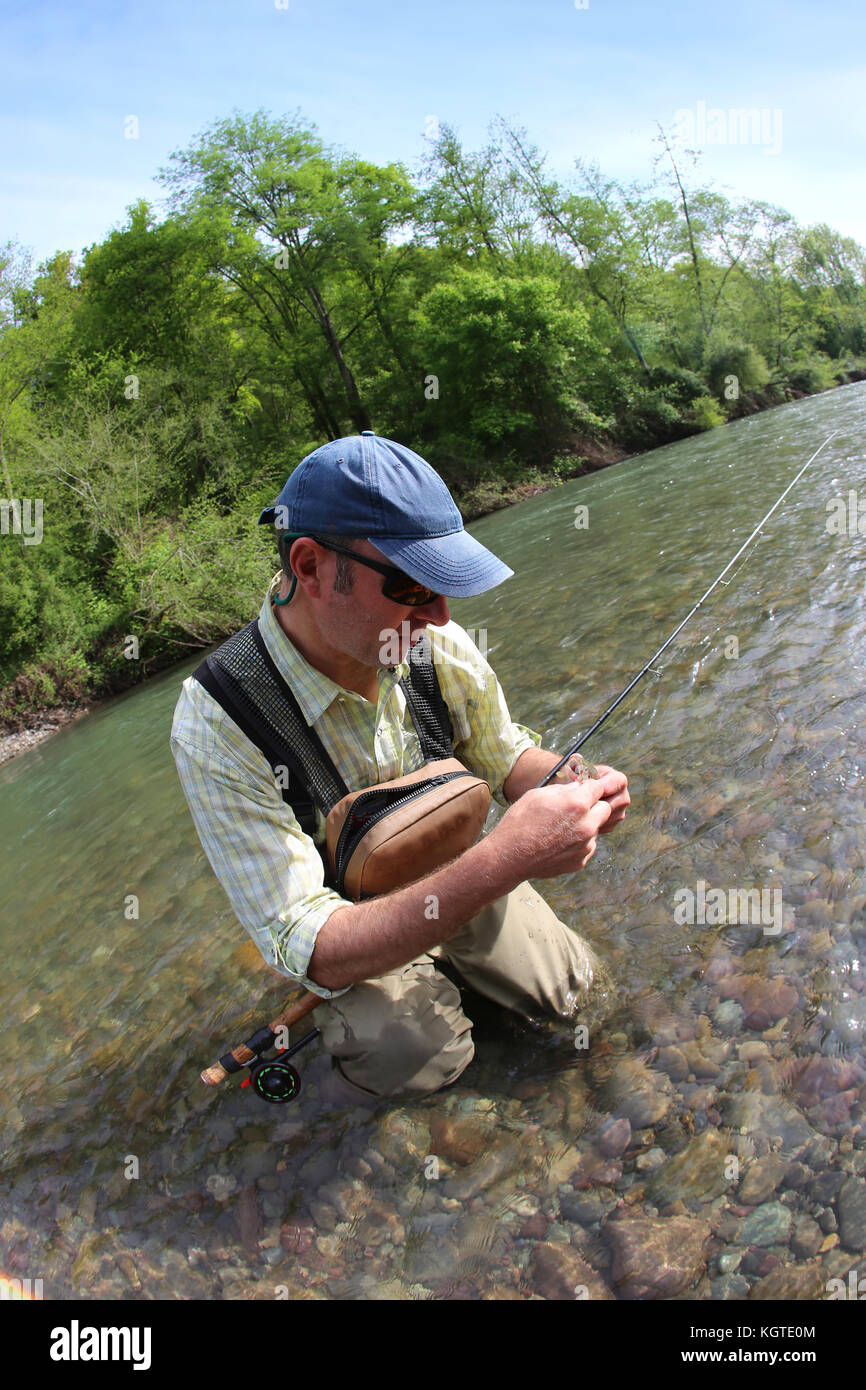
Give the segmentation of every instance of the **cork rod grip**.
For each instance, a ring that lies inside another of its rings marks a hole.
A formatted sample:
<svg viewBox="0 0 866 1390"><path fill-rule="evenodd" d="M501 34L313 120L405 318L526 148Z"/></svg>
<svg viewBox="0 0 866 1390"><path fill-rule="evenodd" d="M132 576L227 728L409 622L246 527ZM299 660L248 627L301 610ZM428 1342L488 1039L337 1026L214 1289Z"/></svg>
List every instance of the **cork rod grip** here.
<svg viewBox="0 0 866 1390"><path fill-rule="evenodd" d="M320 996L307 991L268 1025L275 1033L280 1027L290 1028L313 1010L321 1001ZM199 1074L203 1083L212 1086L218 1085L229 1075L219 1061ZM231 1050L231 1055L239 1064L244 1065L254 1059L255 1055L243 1042Z"/></svg>

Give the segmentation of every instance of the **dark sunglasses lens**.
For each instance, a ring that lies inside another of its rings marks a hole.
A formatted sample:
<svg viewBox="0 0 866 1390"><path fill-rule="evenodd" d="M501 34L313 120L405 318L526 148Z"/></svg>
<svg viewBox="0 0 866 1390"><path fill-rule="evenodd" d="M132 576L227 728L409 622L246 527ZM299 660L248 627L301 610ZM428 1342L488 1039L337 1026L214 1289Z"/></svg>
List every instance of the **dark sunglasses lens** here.
<svg viewBox="0 0 866 1390"><path fill-rule="evenodd" d="M384 587L385 596L407 606L418 606L431 602L436 596L433 591L413 580L408 576L394 577L387 581Z"/></svg>

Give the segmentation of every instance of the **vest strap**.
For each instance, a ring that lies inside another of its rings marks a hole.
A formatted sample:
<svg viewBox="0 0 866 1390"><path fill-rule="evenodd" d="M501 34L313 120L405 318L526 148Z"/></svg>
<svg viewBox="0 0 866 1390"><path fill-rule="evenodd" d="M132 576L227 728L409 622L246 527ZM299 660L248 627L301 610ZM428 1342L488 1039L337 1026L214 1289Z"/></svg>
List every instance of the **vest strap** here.
<svg viewBox="0 0 866 1390"><path fill-rule="evenodd" d="M205 658L193 675L268 760L285 802L290 805L304 833L314 838L317 807L323 817L349 791L315 729L308 725L295 696L272 659L255 619ZM426 762L453 757L453 726L438 681L427 632L409 651L409 675L400 681ZM323 859L326 883L331 884L325 844L317 846Z"/></svg>

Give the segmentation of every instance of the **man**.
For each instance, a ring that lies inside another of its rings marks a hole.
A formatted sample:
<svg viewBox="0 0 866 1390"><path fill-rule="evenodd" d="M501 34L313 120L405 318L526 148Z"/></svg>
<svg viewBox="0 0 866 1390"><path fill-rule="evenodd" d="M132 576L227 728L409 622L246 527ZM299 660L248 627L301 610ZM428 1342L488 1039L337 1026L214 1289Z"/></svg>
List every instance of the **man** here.
<svg viewBox="0 0 866 1390"><path fill-rule="evenodd" d="M409 672L408 647L428 632L438 683L452 723L454 756L489 783L494 798L509 808L493 831L445 866L404 888L353 905L327 885L317 844L323 839L323 817L307 835L283 798L268 758L195 678L185 680L172 728L172 749L202 845L242 924L271 966L323 998L315 1016L324 1043L347 1096L427 1095L456 1080L474 1056L470 1022L463 1013L458 989L435 964L445 959L478 992L527 1016L543 1013L568 1018L591 986L597 963L589 947L558 919L527 881L582 869L595 852L597 837L623 820L629 800L626 776L605 766L597 779L536 788L559 758L539 748L541 736L512 722L495 674L463 629L451 620L446 597L482 594L514 573L466 532L446 485L426 462L406 447L367 432L323 445L300 463L260 522L278 526L282 572L272 581L258 620L266 651L351 792L385 782L421 767L425 759L400 682Z"/></svg>

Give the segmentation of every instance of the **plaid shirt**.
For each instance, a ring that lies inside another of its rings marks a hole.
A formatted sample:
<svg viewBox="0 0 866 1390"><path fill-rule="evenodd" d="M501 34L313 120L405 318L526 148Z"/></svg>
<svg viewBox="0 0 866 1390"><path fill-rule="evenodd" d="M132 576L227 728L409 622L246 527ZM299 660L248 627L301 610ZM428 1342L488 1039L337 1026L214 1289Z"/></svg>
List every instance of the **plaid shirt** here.
<svg viewBox="0 0 866 1390"><path fill-rule="evenodd" d="M324 998L340 996L346 989L329 990L309 980L307 974L318 931L335 910L352 904L325 885L323 863L315 844L325 842L324 820L317 810L315 841L305 834L281 794L267 759L193 676L185 679L174 715L171 743L177 769L203 848L240 921L271 967ZM307 722L315 728L350 792L406 775L424 763L421 747L399 681L409 670L408 659L395 668L378 668L379 694L377 706L316 670L304 659L280 627L271 604L282 577L278 574L272 581L258 617L262 637L276 666L295 694ZM521 753L541 743L541 735L512 722L496 675L463 628L453 621L442 627L428 626L436 673L454 728L454 756L489 783L493 797L506 807L503 786Z"/></svg>

